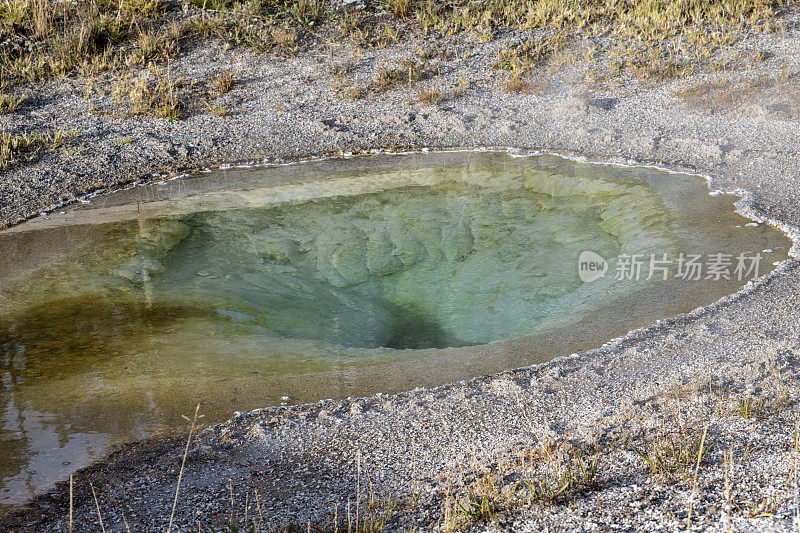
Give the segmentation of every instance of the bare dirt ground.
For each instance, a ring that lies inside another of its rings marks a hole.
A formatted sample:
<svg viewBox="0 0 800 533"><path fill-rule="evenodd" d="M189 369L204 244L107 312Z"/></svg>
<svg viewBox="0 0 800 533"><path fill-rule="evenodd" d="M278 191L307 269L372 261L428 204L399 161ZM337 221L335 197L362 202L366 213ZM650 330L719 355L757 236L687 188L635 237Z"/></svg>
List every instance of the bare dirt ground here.
<svg viewBox="0 0 800 533"><path fill-rule="evenodd" d="M709 307L650 326L581 355L446 386L372 398L325 401L306 406L266 408L202 431L189 448L172 530L255 522L263 530L345 530L401 529L626 530L796 530L800 528L798 490L800 367L800 263L795 255L766 278ZM749 34L736 45L748 62L730 70L703 71L657 82L630 75L597 76L595 66L614 62L599 39L574 40L559 56L526 72L522 87L508 87L507 74L492 67L503 47L527 34L509 29L487 43L471 35L424 36L368 50L349 44L322 46L285 59L212 42L188 48L167 65L172 75L202 82L224 68L233 71L236 83L212 105L226 107L223 117L201 106L177 121L119 115L109 75L91 83L79 76L23 87L26 99L15 112L0 115L4 132L66 130L76 135L58 149L36 151L0 173L0 220L12 224L88 192L224 161L276 162L344 152L421 147L507 147L572 154L592 160L654 164L708 175L712 189L744 193L743 211L778 225L796 239L800 225L800 29L796 12L789 11L783 32ZM76 474L73 531L99 531L98 510L108 531L166 530L184 450L180 439L137 443ZM0 517L0 529L12 531L67 531L69 519L68 486L62 483L56 490ZM411 57L425 57L424 75L383 92L368 88L383 68ZM341 88L355 86L368 93L352 100Z"/></svg>

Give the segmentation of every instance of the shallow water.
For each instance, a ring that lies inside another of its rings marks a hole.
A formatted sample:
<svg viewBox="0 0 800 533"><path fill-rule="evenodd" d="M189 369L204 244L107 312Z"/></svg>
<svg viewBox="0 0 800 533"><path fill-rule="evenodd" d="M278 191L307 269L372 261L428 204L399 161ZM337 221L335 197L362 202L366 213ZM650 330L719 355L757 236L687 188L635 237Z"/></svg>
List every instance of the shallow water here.
<svg viewBox="0 0 800 533"><path fill-rule="evenodd" d="M786 256L790 243L784 235L734 214L731 196L709 196L703 179L648 169L579 164L553 157L517 158L495 153L449 153L361 158L246 170L230 170L122 191L0 233L0 401L0 504L21 501L104 453L110 445L182 427L181 417L200 401L209 421L223 420L237 410L430 386L543 361L592 347L636 327L709 303L743 285L733 271L738 254L762 252L761 275ZM730 279L691 281L676 277L677 265L646 280L649 257L719 253L731 254ZM578 256L589 250L610 261L607 274L585 283L578 273ZM615 279L616 257L626 254L646 257L640 281Z"/></svg>

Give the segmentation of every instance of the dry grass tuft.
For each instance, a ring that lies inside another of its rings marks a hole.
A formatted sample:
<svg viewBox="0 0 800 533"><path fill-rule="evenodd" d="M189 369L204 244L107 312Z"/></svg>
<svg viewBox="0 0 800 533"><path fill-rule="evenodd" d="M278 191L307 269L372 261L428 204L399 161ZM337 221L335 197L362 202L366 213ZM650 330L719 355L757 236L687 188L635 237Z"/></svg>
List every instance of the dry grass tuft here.
<svg viewBox="0 0 800 533"><path fill-rule="evenodd" d="M232 70L228 69L215 71L211 79L212 91L214 94L219 95L225 94L231 91L236 84L236 76Z"/></svg>
<svg viewBox="0 0 800 533"><path fill-rule="evenodd" d="M739 396L733 398L719 409L720 416L737 416L747 420L764 419L774 415L784 410L790 401L786 393L780 394L776 397L755 397L750 393L746 392Z"/></svg>
<svg viewBox="0 0 800 533"><path fill-rule="evenodd" d="M412 12L413 0L388 0L386 3L386 7L397 17L405 18L409 16Z"/></svg>
<svg viewBox="0 0 800 533"><path fill-rule="evenodd" d="M590 453L583 446L576 446L565 440L555 440L542 443L535 447L521 449L511 456L502 458L494 467L482 464L472 455L469 471L462 471L464 486L461 490L448 489L443 507L443 530L450 531L466 528L472 525L488 521L494 521L498 513L537 503L553 505L565 504L582 492L596 487L599 482L599 453Z"/></svg>
<svg viewBox="0 0 800 533"><path fill-rule="evenodd" d="M120 104L124 102L128 104L132 115L142 115L173 120L178 120L182 118L186 104L180 94L181 88L185 85L182 77L176 78L169 72L157 67L151 67L151 69L131 79L124 79L117 83L113 88L115 99Z"/></svg>
<svg viewBox="0 0 800 533"><path fill-rule="evenodd" d="M0 81L0 114L12 113L16 111L25 99L24 97L8 92L8 84L4 81Z"/></svg>
<svg viewBox="0 0 800 533"><path fill-rule="evenodd" d="M410 87L413 83L423 79L429 74L424 61L414 58L410 58L394 64L382 66L373 80L371 85L377 92L384 92L402 86L406 86Z"/></svg>
<svg viewBox="0 0 800 533"><path fill-rule="evenodd" d="M445 100L445 94L433 87L423 90L418 93L417 100L421 103L425 105L437 105Z"/></svg>
<svg viewBox="0 0 800 533"><path fill-rule="evenodd" d="M713 448L715 443L707 443L706 429L695 426L678 426L673 428L661 429L647 434L639 441L637 445L631 444L630 449L636 453L649 467L652 473L664 479L686 479L706 457Z"/></svg>
<svg viewBox="0 0 800 533"><path fill-rule="evenodd" d="M531 86L529 77L519 72L514 72L502 81L502 87L503 91L510 94L517 93L527 93Z"/></svg>
<svg viewBox="0 0 800 533"><path fill-rule="evenodd" d="M24 155L33 155L40 149L44 149L55 150L64 146L68 143L70 139L77 137L78 133L74 131L63 130L59 129L51 133L41 133L37 131L27 132L19 134L11 134L4 131L0 133L0 170L4 170Z"/></svg>
<svg viewBox="0 0 800 533"><path fill-rule="evenodd" d="M567 43L566 33L560 32L547 35L538 33L528 40L512 42L499 50L497 60L492 64L493 68L498 70L519 71L524 72L542 64L555 54L563 49Z"/></svg>
<svg viewBox="0 0 800 533"><path fill-rule="evenodd" d="M356 80L351 80L350 75L353 66L351 62L338 63L340 64L331 65L330 70L332 85L338 96L343 99L352 101L359 99L362 95L362 90L359 86Z"/></svg>

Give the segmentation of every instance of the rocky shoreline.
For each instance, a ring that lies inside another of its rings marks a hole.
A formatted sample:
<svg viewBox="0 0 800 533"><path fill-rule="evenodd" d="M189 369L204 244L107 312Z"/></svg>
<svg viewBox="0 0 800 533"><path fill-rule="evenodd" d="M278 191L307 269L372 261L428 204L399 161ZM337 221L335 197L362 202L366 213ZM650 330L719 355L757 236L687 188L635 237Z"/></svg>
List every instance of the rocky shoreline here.
<svg viewBox="0 0 800 533"><path fill-rule="evenodd" d="M752 217L773 222L795 238L795 255L765 278L708 307L643 328L585 354L440 387L362 399L330 400L304 406L271 408L240 415L202 432L189 449L173 527L189 530L201 522L218 528L232 517L239 525L258 516L264 528L331 529L360 503L360 524L384 514L390 529L512 528L516 530L793 530L797 528L798 445L800 322L800 271L796 240L800 223L800 118L796 76L800 71L800 30L792 13L783 34L753 34L740 45L765 51L765 59L745 70L701 74L653 85L626 77L610 85L591 83L581 56L557 69L539 68L528 92L504 93L491 66L501 46L521 34L511 31L486 44L468 36L428 37L362 53L350 47L278 59L216 44L190 49L170 66L187 79L202 79L224 66L237 72L238 82L224 98L231 114L197 113L175 122L152 118L122 118L97 112L112 96L94 93L88 99L81 79L67 79L28 88L28 98L16 113L0 115L4 131L63 128L78 133L67 145L5 169L0 178L0 220L11 225L83 194L223 161L281 162L329 154L418 147L497 146L571 154L588 160L648 164L709 175L711 188L745 195L741 209ZM74 531L96 531L100 526L89 483L94 487L106 529L163 530L167 526L185 443L177 438L133 444L75 475ZM351 79L371 79L382 65L400 60L420 48L430 49L443 58L429 77L415 84L352 101L341 98L331 83L331 65L348 63ZM56 490L0 517L4 531L67 530L69 488L63 483ZM564 493L531 490L524 505L507 505L509 488L532 473L551 484L595 460L596 473L574 475ZM676 468L654 468L655 442L678 438L689 452L659 451L680 464ZM419 101L418 93L430 86L449 96L433 106ZM475 508L477 519L464 520L459 505ZM493 511L480 514L486 501Z"/></svg>

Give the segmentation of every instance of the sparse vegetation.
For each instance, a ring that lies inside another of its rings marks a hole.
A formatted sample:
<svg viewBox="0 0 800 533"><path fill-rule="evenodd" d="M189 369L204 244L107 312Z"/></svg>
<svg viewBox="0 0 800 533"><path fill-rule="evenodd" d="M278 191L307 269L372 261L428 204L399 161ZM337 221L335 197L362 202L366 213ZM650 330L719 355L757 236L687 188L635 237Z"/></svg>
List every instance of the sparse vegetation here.
<svg viewBox="0 0 800 533"><path fill-rule="evenodd" d="M11 113L15 112L19 108L20 104L24 101L24 97L15 94L8 91L8 84L4 81L0 81L0 114Z"/></svg>
<svg viewBox="0 0 800 533"><path fill-rule="evenodd" d="M186 103L181 97L181 90L185 85L182 77L175 78L172 74L157 67L152 67L151 69L133 78L121 80L114 88L115 99L121 104L125 103L129 107L131 115L146 115L173 120L179 120L182 116Z"/></svg>
<svg viewBox="0 0 800 533"><path fill-rule="evenodd" d="M730 38L724 27L742 29L748 26L760 30L769 30L775 27L775 9L784 4L780 0L764 1L753 0L735 1L692 0L689 4L676 0L660 2L631 2L594 0L539 0L532 2L526 0L470 2L466 0L452 0L448 2L434 2L430 0L419 0L414 3L415 16L425 28L448 31L473 30L482 26L523 29L534 28L567 28L588 30L597 35L607 33L626 38L634 38L645 41L671 38L691 30L694 40L710 39L716 42L724 42Z"/></svg>
<svg viewBox="0 0 800 533"><path fill-rule="evenodd" d="M784 67L780 72L770 75L753 78L737 79L724 75L720 79L689 84L675 93L689 108L713 114L737 114L751 117L771 112L760 102L768 102L784 109L784 116L788 118L800 118L800 74Z"/></svg>
<svg viewBox="0 0 800 533"><path fill-rule="evenodd" d="M537 33L530 39L522 41L513 41L499 50L497 59L493 64L494 69L518 72L526 72L532 68L541 65L554 54L564 48L567 44L566 35L561 32L547 35Z"/></svg>
<svg viewBox="0 0 800 533"><path fill-rule="evenodd" d="M448 490L444 504L443 513L444 530L452 531L482 522L495 520L495 515L520 507L537 503L552 504L564 504L582 491L596 486L598 478L599 455L587 453L586 449L563 440L545 442L534 448L517 450L513 459L508 457L501 459L495 467L489 467L481 464L473 457L470 466L470 471L463 474L465 485L460 491Z"/></svg>
<svg viewBox="0 0 800 533"><path fill-rule="evenodd" d="M395 16L404 18L409 16L411 14L413 5L413 0L388 0L386 4L388 8Z"/></svg>
<svg viewBox="0 0 800 533"><path fill-rule="evenodd" d="M214 104L206 101L205 107L206 111L207 111L217 117L222 117L228 115L230 111L226 106L219 104Z"/></svg>
<svg viewBox="0 0 800 533"><path fill-rule="evenodd" d="M713 448L714 444L707 441L706 430L695 426L691 427L679 426L673 428L663 429L644 436L638 445L631 444L630 448L648 465L653 474L666 479L676 478L685 479L689 473L693 472L695 464L701 462Z"/></svg>
<svg viewBox="0 0 800 533"><path fill-rule="evenodd" d="M445 94L434 87L429 88L421 91L418 95L418 101L426 105L437 105L445 100Z"/></svg>
<svg viewBox="0 0 800 533"><path fill-rule="evenodd" d="M56 4L42 0L6 0L0 7L0 39L6 39L6 43L0 49L0 71L3 75L27 81L40 81L78 71L85 74L142 62L147 59L174 52L173 29L166 23L157 34L152 27L157 25L168 8L167 4L154 0L125 0L105 3L101 0L86 2ZM125 46L131 40L137 43L135 47Z"/></svg>
<svg viewBox="0 0 800 533"><path fill-rule="evenodd" d="M229 69L225 69L220 71L215 71L211 81L213 92L218 95L226 94L232 90L236 82L235 74Z"/></svg>
<svg viewBox="0 0 800 533"><path fill-rule="evenodd" d="M56 4L42 0L5 0L0 6L0 71L4 78L15 78L26 81L40 81L71 74L88 75L166 61L175 57L180 52L180 42L190 34L220 38L233 45L250 47L258 51L276 50L282 53L293 53L300 29L308 28L327 18L318 0L304 0L281 2L255 0L247 2L228 0L192 0L186 3L201 11L199 15L186 17L175 11L174 5L160 0L82 0L78 2Z"/></svg>
<svg viewBox="0 0 800 533"><path fill-rule="evenodd" d="M776 397L755 397L750 393L745 392L741 395L722 405L719 411L721 416L737 416L747 420L764 418L776 414L785 408L788 403L788 396L784 393L780 394Z"/></svg>
<svg viewBox="0 0 800 533"><path fill-rule="evenodd" d="M377 74L372 82L372 87L379 92L384 92L399 87L406 86L410 87L414 83L425 78L429 74L424 61L416 58L410 58L394 64L381 66Z"/></svg>
<svg viewBox="0 0 800 533"><path fill-rule="evenodd" d="M78 136L77 132L60 129L53 132L43 133L37 131L25 132L18 134L7 133L6 131L0 132L0 170L5 169L21 157L34 155L38 150L43 148L55 150L65 146L69 140Z"/></svg>
<svg viewBox="0 0 800 533"><path fill-rule="evenodd" d="M527 92L530 87L530 82L525 74L518 72L513 72L508 77L503 80L502 85L504 92L509 93L520 93Z"/></svg>
<svg viewBox="0 0 800 533"><path fill-rule="evenodd" d="M543 62L563 48L575 30L593 36L612 35L624 49L616 63L644 78L658 80L682 76L704 63L712 69L724 50L739 39L745 31L773 31L782 25L776 14L785 0L703 0L636 3L577 0L565 3L560 0L467 1L387 0L384 5L395 17L394 23L379 22L368 12L326 13L319 0L288 0L284 3L266 0L185 0L188 17L163 0L86 0L58 5L42 0L5 0L0 7L0 72L9 77L37 81L77 72L94 73L167 60L180 52L180 42L189 34L222 39L231 45L248 47L260 52L295 53L301 36L313 38L308 29L335 19L343 34L364 45L384 46L398 41L405 32L398 25L416 24L424 32L437 31L444 34L463 31L477 33L483 40L491 39L498 29L534 30L530 36L501 50L495 67L505 70L524 71Z"/></svg>
<svg viewBox="0 0 800 533"><path fill-rule="evenodd" d="M510 72L499 80L503 90L510 93L527 92L531 87L529 71L546 63L570 64L578 58L575 51L565 52L579 31L582 36L612 36L612 44L590 54L605 59L590 66L592 80L603 83L627 71L651 83L687 76L699 69L727 69L764 56L758 52L749 57L731 55L728 50L745 32L777 30L783 24L776 14L785 0L692 0L689 5L677 0L655 3L603 2L599 0L575 0L565 4L560 0L467 1L387 0L382 5L395 17L388 22L376 18L371 10L326 12L320 0L184 0L184 9L163 0L85 0L57 5L43 0L5 0L0 6L0 70L5 80L40 81L67 75L93 76L105 72L160 65L177 57L191 35L221 40L229 45L287 56L297 53L304 39L320 39L315 27L333 20L342 34L361 46L386 47L418 31L447 33L471 32L488 41L501 29L527 30L527 34L501 48L493 65L497 70ZM367 88L379 92L412 85L430 74L421 58L383 66ZM344 99L358 99L366 92L350 80L338 80L335 91ZM20 102L0 90L0 112L9 112Z"/></svg>

